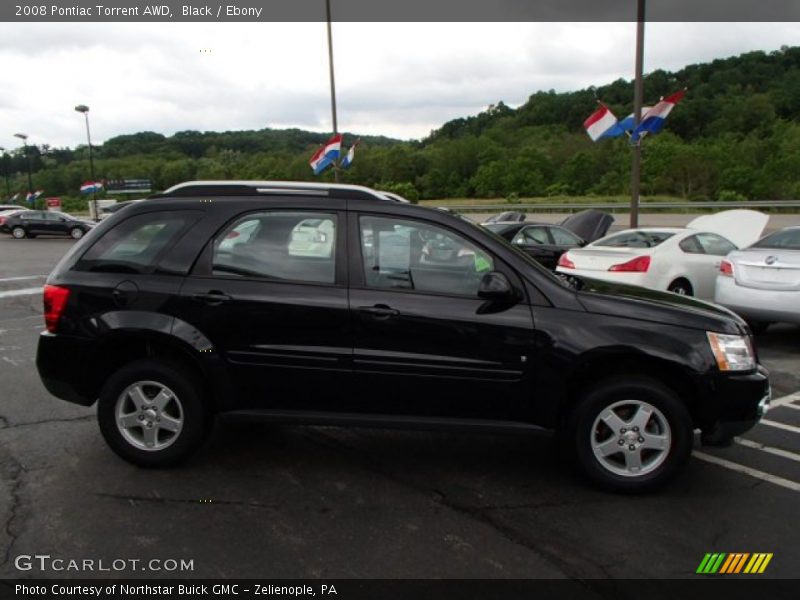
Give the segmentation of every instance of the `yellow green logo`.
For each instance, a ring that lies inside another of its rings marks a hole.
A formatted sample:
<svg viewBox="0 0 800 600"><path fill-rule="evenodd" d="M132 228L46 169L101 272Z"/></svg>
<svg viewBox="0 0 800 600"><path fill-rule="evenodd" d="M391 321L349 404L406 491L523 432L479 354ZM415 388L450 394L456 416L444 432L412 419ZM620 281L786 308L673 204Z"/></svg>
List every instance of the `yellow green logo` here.
<svg viewBox="0 0 800 600"><path fill-rule="evenodd" d="M759 574L764 573L773 556L773 553L706 553L696 571L699 574Z"/></svg>

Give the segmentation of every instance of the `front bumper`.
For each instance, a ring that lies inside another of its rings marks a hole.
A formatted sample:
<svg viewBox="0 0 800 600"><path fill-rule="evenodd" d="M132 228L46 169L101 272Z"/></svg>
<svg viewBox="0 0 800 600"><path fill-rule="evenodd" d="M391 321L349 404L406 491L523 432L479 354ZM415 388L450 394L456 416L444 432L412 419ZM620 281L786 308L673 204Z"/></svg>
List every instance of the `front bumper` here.
<svg viewBox="0 0 800 600"><path fill-rule="evenodd" d="M768 371L760 364L755 372L739 375L719 374L713 382L700 416L703 442L709 444L723 443L753 428L768 410L771 394Z"/></svg>

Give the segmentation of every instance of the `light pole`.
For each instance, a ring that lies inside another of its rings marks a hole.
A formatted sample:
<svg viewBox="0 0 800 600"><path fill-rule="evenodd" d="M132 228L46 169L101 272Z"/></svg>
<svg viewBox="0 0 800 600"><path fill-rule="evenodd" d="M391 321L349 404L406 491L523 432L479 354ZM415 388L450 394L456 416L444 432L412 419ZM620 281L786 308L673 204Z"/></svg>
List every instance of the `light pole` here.
<svg viewBox="0 0 800 600"><path fill-rule="evenodd" d="M90 173L91 180L93 187L93 204L94 220L99 222L99 215L97 203L95 179L93 163L93 154L88 115L89 111L89 107L85 105L76 105L74 110L83 114L85 118L88 145L89 147Z"/></svg>
<svg viewBox="0 0 800 600"><path fill-rule="evenodd" d="M28 134L20 133L15 133L14 136L23 140L25 156L26 156L27 169L28 185L28 189L29 193L33 193L33 188L31 170L31 165L27 142Z"/></svg>
<svg viewBox="0 0 800 600"><path fill-rule="evenodd" d="M6 194L7 198L11 198L10 189L9 176L10 176L8 163L5 148L0 147L0 160L2 160L3 170L5 179L6 187Z"/></svg>
<svg viewBox="0 0 800 600"><path fill-rule="evenodd" d="M634 105L634 131L638 126L641 120L643 99L643 63L644 41L645 9L645 0L637 0L637 26L635 60ZM630 218L630 228L638 228L640 200L641 156L641 138L634 140L631 175L631 195Z"/></svg>
<svg viewBox="0 0 800 600"><path fill-rule="evenodd" d="M331 95L331 102L333 126L333 131L334 135L338 134L337 112L336 103L333 52L333 48L331 22L331 15L330 0L326 0L327 30L328 49L329 59L329 72ZM339 174L338 159L334 163L334 178L335 182L339 182Z"/></svg>

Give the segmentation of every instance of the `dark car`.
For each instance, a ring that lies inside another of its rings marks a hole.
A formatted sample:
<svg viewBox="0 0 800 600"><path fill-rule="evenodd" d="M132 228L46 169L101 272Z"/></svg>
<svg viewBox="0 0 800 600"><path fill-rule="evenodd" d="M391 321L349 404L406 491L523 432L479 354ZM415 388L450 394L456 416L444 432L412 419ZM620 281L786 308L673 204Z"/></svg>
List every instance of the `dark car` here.
<svg viewBox="0 0 800 600"><path fill-rule="evenodd" d="M674 294L589 281L581 287L556 277L523 252L470 221L437 210L393 201L367 188L330 184L251 182L205 184L185 183L110 216L68 251L49 277L44 292L46 330L38 340L37 367L47 389L57 397L88 406L98 402L98 424L109 446L127 461L144 466L168 465L189 457L206 439L213 416L222 413L288 423L527 432L554 429L559 450L570 451L591 479L611 489L634 491L655 487L676 473L689 456L696 427L706 443L723 443L753 426L766 410L770 388L766 370L760 366L746 323L726 309Z"/></svg>
<svg viewBox="0 0 800 600"><path fill-rule="evenodd" d="M94 226L93 222L76 218L64 213L52 211L27 210L15 214L5 219L0 226L0 231L11 234L15 239L31 238L40 235L65 235L77 240L82 238L86 232L90 231Z"/></svg>
<svg viewBox="0 0 800 600"><path fill-rule="evenodd" d="M559 225L545 223L499 220L494 221L490 219L484 222L483 226L503 237L511 243L519 247L547 268L555 271L559 258L570 249L583 246L604 236L614 220L610 214L594 210L585 210L568 217ZM513 213L501 213L505 215Z"/></svg>
<svg viewBox="0 0 800 600"><path fill-rule="evenodd" d="M545 267L554 271L561 255L569 249L584 246L587 242L568 230L560 226L543 223L484 223L484 227L496 233L523 250Z"/></svg>

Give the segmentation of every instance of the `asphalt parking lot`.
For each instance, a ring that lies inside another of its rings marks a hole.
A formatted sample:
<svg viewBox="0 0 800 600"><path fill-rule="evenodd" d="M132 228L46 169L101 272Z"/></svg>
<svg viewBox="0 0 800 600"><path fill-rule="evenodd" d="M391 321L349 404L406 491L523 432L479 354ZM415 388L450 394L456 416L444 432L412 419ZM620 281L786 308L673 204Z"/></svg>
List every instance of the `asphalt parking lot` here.
<svg viewBox="0 0 800 600"><path fill-rule="evenodd" d="M15 240L0 236L0 546L0 577L108 577L108 572L19 571L15 565L17 556L43 554L66 559L193 560L192 572L127 570L111 575L141 577L430 578L659 578L692 577L706 552L766 552L774 555L763 577L796 577L800 560L800 530L796 526L800 484L800 327L776 326L757 340L762 360L773 373L773 393L778 402L763 422L729 448L698 448L685 473L662 492L632 498L593 490L564 460L566 441L550 435L496 436L220 423L204 450L188 464L172 470L142 470L125 463L107 449L96 426L94 411L53 399L41 385L34 364L37 337L43 326L40 289L50 270L73 242L60 239Z"/></svg>

